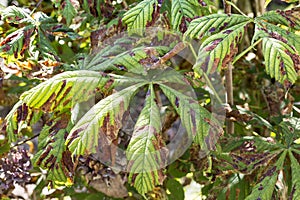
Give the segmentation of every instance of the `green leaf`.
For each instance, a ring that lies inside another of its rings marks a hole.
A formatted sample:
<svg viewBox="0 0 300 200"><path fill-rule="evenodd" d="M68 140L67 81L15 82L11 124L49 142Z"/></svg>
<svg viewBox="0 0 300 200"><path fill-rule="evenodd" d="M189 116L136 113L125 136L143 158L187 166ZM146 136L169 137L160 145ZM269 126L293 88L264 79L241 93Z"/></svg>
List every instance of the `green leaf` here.
<svg viewBox="0 0 300 200"><path fill-rule="evenodd" d="M244 15L233 14L229 16L226 14L214 14L202 17L201 17L192 21L189 26L188 29L184 35L187 37L200 39L204 36L209 36L219 32L225 29L229 29L231 27L235 25L242 24L245 22L249 22L250 18L243 16Z"/></svg>
<svg viewBox="0 0 300 200"><path fill-rule="evenodd" d="M65 2L65 6L62 12L63 17L65 17L68 27L71 24L72 20L76 14L77 12L70 0L66 0Z"/></svg>
<svg viewBox="0 0 300 200"><path fill-rule="evenodd" d="M48 58L52 60L59 60L58 54L57 53L53 46L51 44L50 40L47 38L42 29L38 28L38 32L37 39L38 41L36 45L38 47L35 50L35 52L37 52L44 58Z"/></svg>
<svg viewBox="0 0 300 200"><path fill-rule="evenodd" d="M263 20L267 21L267 22L275 24L279 24L284 25L295 30L300 30L300 8L297 8L297 7L290 10L284 10L286 11L280 10L275 10L267 12L260 16L255 19Z"/></svg>
<svg viewBox="0 0 300 200"><path fill-rule="evenodd" d="M171 194L168 195L168 198L174 200L180 200L184 199L184 193L183 186L177 181L173 179L168 179L167 183L166 184L167 189L169 190Z"/></svg>
<svg viewBox="0 0 300 200"><path fill-rule="evenodd" d="M127 28L130 33L136 33L141 35L143 30L146 26L146 24L152 20L152 13L154 12L154 8L156 8L157 4L157 0L144 0L138 4L125 13L122 19L123 23L127 24Z"/></svg>
<svg viewBox="0 0 300 200"><path fill-rule="evenodd" d="M274 191L276 182L277 182L277 178L280 170L282 170L285 158L286 158L287 150L285 150L280 156L275 165L271 165L269 168L263 175L258 182L254 187L251 193L245 200L254 200L252 199L268 200L272 199L272 195Z"/></svg>
<svg viewBox="0 0 300 200"><path fill-rule="evenodd" d="M211 36L204 40L204 41L200 47L198 54L197 63L194 67L195 71L201 74L201 70L207 73L211 73L216 70L220 71L222 66L224 69L227 65L233 58L238 51L238 43L242 40L246 26L250 22L246 21L247 22L242 22L231 27L225 30Z"/></svg>
<svg viewBox="0 0 300 200"><path fill-rule="evenodd" d="M70 152L66 149L65 144L65 138L67 133L68 118L61 116L63 117L57 117L53 122L52 126L44 126L40 134L39 139L39 150L36 154L33 159L33 163L37 166L41 167L43 169L49 169L47 179L53 181L55 185L70 185L73 173L73 164Z"/></svg>
<svg viewBox="0 0 300 200"><path fill-rule="evenodd" d="M268 74L273 78L282 83L286 80L291 81L289 82L294 83L297 79L297 73L295 69L297 63L294 63L293 56L297 57L300 62L300 58L296 51L287 44L279 40L277 40L273 38L269 38L265 37L262 41L263 52L265 60L266 72Z"/></svg>
<svg viewBox="0 0 300 200"><path fill-rule="evenodd" d="M289 151L289 157L291 161L292 177L292 190L291 194L289 198L295 200L299 199L300 197L300 172L299 170L300 166L298 161L293 154L292 151Z"/></svg>
<svg viewBox="0 0 300 200"><path fill-rule="evenodd" d="M163 180L158 170L166 165L165 164L167 154L164 142L162 138L161 132L162 128L161 120L159 108L155 101L155 94L152 83L150 84L145 102L145 106L141 112L134 129L134 131L126 152L127 157L129 162L128 170L131 170L128 178L129 182L132 182L134 186L141 195L147 192L152 190L156 184L161 184Z"/></svg>
<svg viewBox="0 0 300 200"><path fill-rule="evenodd" d="M172 28L175 30L179 30L180 26L183 23L186 27L186 18L192 19L195 17L200 15L201 14L200 5L197 0L174 0L172 1L171 14L171 20Z"/></svg>
<svg viewBox="0 0 300 200"><path fill-rule="evenodd" d="M78 122L72 129L67 139L66 143L72 153L78 155L82 155L86 153L86 152L95 153L98 146L99 130L102 127L102 132L101 134L105 136L109 143L116 138L119 129L121 125L121 121L123 114L127 109L129 105L130 101L132 97L139 88L147 83L138 83L115 93L105 98L100 101L87 112ZM108 127L109 131L106 130Z"/></svg>

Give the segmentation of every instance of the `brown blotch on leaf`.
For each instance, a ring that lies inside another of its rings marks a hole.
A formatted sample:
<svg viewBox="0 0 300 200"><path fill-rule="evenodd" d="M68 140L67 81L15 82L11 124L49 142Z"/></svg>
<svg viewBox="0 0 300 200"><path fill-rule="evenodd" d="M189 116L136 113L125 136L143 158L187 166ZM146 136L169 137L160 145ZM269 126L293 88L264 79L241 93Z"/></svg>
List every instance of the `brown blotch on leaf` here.
<svg viewBox="0 0 300 200"><path fill-rule="evenodd" d="M41 155L37 162L36 163L37 165L41 165L42 162L48 155L53 148L51 145L48 145L46 149Z"/></svg>
<svg viewBox="0 0 300 200"><path fill-rule="evenodd" d="M62 164L62 168L64 172L64 173L67 177L72 178L74 171L74 164L72 160L71 152L68 150L67 150L62 153L62 158L61 162Z"/></svg>

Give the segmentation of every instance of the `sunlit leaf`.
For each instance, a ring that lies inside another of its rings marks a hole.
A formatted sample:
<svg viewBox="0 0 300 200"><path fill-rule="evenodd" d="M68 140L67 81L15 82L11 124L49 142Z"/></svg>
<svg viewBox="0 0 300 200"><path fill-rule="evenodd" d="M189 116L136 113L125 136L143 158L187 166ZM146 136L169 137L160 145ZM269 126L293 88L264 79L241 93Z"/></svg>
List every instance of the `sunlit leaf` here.
<svg viewBox="0 0 300 200"><path fill-rule="evenodd" d="M186 20L188 19L192 19L195 17L200 15L201 13L200 7L201 7L197 0L174 0L172 1L171 14L171 23L174 30L179 30L181 25L187 27L187 23Z"/></svg>
<svg viewBox="0 0 300 200"><path fill-rule="evenodd" d="M165 161L167 154L161 133L162 128L159 108L155 100L155 95L152 83L150 85L147 94L144 107L135 125L134 131L126 152L129 163L129 168L130 172L129 177L129 182L132 182L134 186L139 193L143 194L149 191L153 190L154 186L162 183L162 179L161 175L158 171L165 165L164 161Z"/></svg>
<svg viewBox="0 0 300 200"><path fill-rule="evenodd" d="M26 10L22 8L14 6L10 6L8 7L2 11L1 10L1 15L3 20L7 20L10 23L20 24L21 23L32 23L35 21L31 18L29 10Z"/></svg>
<svg viewBox="0 0 300 200"><path fill-rule="evenodd" d="M242 24L245 22L249 21L249 18L246 17L241 15L235 14L233 14L229 16L225 14L212 14L207 16L206 16L195 19L191 22L185 34L186 37L201 39L204 36L209 36L218 33L235 25Z"/></svg>
<svg viewBox="0 0 300 200"><path fill-rule="evenodd" d="M258 38L269 37L279 40L289 45L294 47L299 53L300 49L300 35L294 33L288 30L282 28L273 24L266 22L263 20L259 20L259 23L256 23L255 32L253 38L252 37L252 42L258 39Z"/></svg>
<svg viewBox="0 0 300 200"><path fill-rule="evenodd" d="M128 31L132 33L136 33L141 34L143 29L147 26L145 25L152 20L152 14L156 8L157 2L157 0L146 0L142 1L137 5L125 13L122 19L123 23L125 23L127 25Z"/></svg>
<svg viewBox="0 0 300 200"><path fill-rule="evenodd" d="M109 143L117 137L117 133L121 126L120 121L122 118L123 114L127 109L129 104L132 97L140 87L146 84L144 83L139 83L117 92L103 99L93 106L77 123L72 129L67 139L66 143L73 154L80 155L84 155L86 152L95 153L98 146L99 133L98 133L101 128L107 126L114 130L114 132L102 132L103 135L105 135Z"/></svg>
<svg viewBox="0 0 300 200"><path fill-rule="evenodd" d="M36 123L40 118L42 113L38 111L35 111L29 108L24 102L20 100L14 106L8 114L5 119L5 124L4 128L6 131L9 143L17 141L18 137L20 137L20 134L21 130Z"/></svg>
<svg viewBox="0 0 300 200"><path fill-rule="evenodd" d="M286 80L288 80L292 83L294 83L297 79L297 73L295 69L298 64L300 67L300 63L294 63L293 57L297 57L300 62L300 58L295 51L295 50L285 43L281 41L277 40L273 38L263 38L263 52L265 60L266 69L266 73L277 80L282 83Z"/></svg>
<svg viewBox="0 0 300 200"><path fill-rule="evenodd" d="M27 104L30 108L41 109L44 111L50 112L54 110L59 110L65 108L71 108L76 103L80 102L85 101L94 96L96 89L103 93L105 89L109 90L113 80L104 74L99 73L91 71L86 71L82 70L80 71L74 71L66 72L59 74L48 80L42 83L28 91L22 94L20 98L23 102Z"/></svg>
<svg viewBox="0 0 300 200"><path fill-rule="evenodd" d="M238 51L238 43L242 40L244 33L246 27L249 22L246 21L239 24L233 26L225 30L211 36L206 39L201 45L199 50L198 55L197 63L194 68L196 72L202 70L207 73L211 73L217 70L219 71L223 67L224 69L227 65L233 58Z"/></svg>
<svg viewBox="0 0 300 200"><path fill-rule="evenodd" d="M272 0L266 0L264 5L265 9L269 4L269 2L270 4Z"/></svg>

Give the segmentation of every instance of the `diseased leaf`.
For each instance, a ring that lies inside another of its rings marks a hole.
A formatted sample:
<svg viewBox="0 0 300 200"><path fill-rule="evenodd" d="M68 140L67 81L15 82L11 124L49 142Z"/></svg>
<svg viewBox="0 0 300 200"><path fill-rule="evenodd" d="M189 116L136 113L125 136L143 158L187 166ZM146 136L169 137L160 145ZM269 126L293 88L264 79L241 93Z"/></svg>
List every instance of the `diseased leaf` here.
<svg viewBox="0 0 300 200"><path fill-rule="evenodd" d="M291 161L292 179L292 188L291 192L289 196L289 200L290 199L296 200L300 198L300 173L299 169L300 167L299 162L295 157L292 152L293 151L289 151L289 157Z"/></svg>
<svg viewBox="0 0 300 200"><path fill-rule="evenodd" d="M282 83L286 80L291 81L289 82L294 83L297 79L297 74L296 69L300 68L300 58L296 51L287 44L279 40L277 40L273 38L269 38L265 37L262 41L263 52L265 60L266 72L268 74L273 78Z"/></svg>
<svg viewBox="0 0 300 200"><path fill-rule="evenodd" d="M15 58L18 58L19 54L21 56L23 56L26 49L27 50L29 47L30 41L31 43L30 38L34 31L34 26L30 24L30 25L24 27L8 35L0 44L0 55L8 54L10 55L14 55Z"/></svg>
<svg viewBox="0 0 300 200"><path fill-rule="evenodd" d="M299 53L300 49L300 37L299 35L289 31L270 23L266 22L262 20L259 20L259 23L256 23L255 31L254 35L252 39L252 42L258 39L258 38L269 37L276 39L288 44L289 45L295 47L295 48Z"/></svg>
<svg viewBox="0 0 300 200"><path fill-rule="evenodd" d="M272 199L272 195L274 191L278 176L280 170L282 170L285 158L286 158L287 150L284 150L278 159L275 165L271 165L269 168L263 175L259 180L257 184L253 187L251 194L247 196L245 200L252 200L254 199L259 200L257 199L264 200L268 200Z"/></svg>
<svg viewBox="0 0 300 200"><path fill-rule="evenodd" d="M194 69L196 72L201 74L201 70L207 73L212 73L216 71L216 70L220 71L222 67L226 67L227 65L233 58L238 51L238 45L243 37L246 26L250 22L246 21L247 22L242 22L227 29L209 37L204 41L200 47L198 54L197 63L194 67Z"/></svg>
<svg viewBox="0 0 300 200"><path fill-rule="evenodd" d="M286 11L281 10L277 10L269 11L258 17L256 19L269 21L269 23L278 24L284 25L295 30L300 30L300 9L299 7L295 7L290 10L284 10Z"/></svg>
<svg viewBox="0 0 300 200"><path fill-rule="evenodd" d="M7 20L9 24L10 23L18 24L23 23L33 23L34 21L31 17L29 11L22 8L14 6L10 6L1 11L1 15L3 20Z"/></svg>
<svg viewBox="0 0 300 200"><path fill-rule="evenodd" d="M212 14L207 16L206 16L195 19L191 22L185 34L184 33L185 37L200 39L204 36L210 36L219 32L230 28L235 25L242 24L249 21L250 20L249 18L242 15L234 14L230 15L230 16L226 14Z"/></svg>
<svg viewBox="0 0 300 200"><path fill-rule="evenodd" d="M135 126L134 131L126 152L127 157L129 162L128 169L130 172L128 179L128 181L132 183L139 193L143 194L149 191L153 190L154 186L158 184L162 184L163 178L161 175L160 169L165 166L167 157L167 152L161 133L162 127L160 113L159 108L155 100L155 95L152 83L150 85L147 94L144 107L140 114L140 115Z"/></svg>
<svg viewBox="0 0 300 200"><path fill-rule="evenodd" d="M92 153L96 153L96 149L98 146L99 133L106 137L109 144L116 138L121 125L120 121L122 118L123 114L127 109L129 104L132 97L139 88L147 83L139 83L117 92L103 99L93 106L77 123L72 129L67 139L66 144L69 148L72 153L78 155L83 155L87 152ZM115 131L112 132L101 130L101 128L106 129L106 125Z"/></svg>
<svg viewBox="0 0 300 200"><path fill-rule="evenodd" d="M146 24L152 20L152 14L156 8L157 4L157 0L143 0L137 5L125 13L122 19L123 23L125 23L127 26L127 30L131 33L136 33L141 35L143 30L146 26Z"/></svg>
<svg viewBox="0 0 300 200"><path fill-rule="evenodd" d="M111 85L113 84L113 80L108 76L105 75L98 72L88 71L80 70L82 71L74 71L66 72L59 74L48 80L42 83L21 95L20 99L27 104L30 108L41 109L44 111L51 112L55 110L60 110L73 107L77 103L88 100L89 98L93 97L96 91L102 92L106 92L111 89Z"/></svg>
<svg viewBox="0 0 300 200"><path fill-rule="evenodd" d="M16 103L12 109L8 114L5 119L4 131L5 130L8 137L8 141L9 143L14 142L16 142L18 138L20 135L21 130L36 123L40 118L42 113L40 112L35 112L27 106L27 104L20 100Z"/></svg>
<svg viewBox="0 0 300 200"><path fill-rule="evenodd" d="M69 185L73 182L71 182L73 174L73 164L70 152L66 149L65 144L65 140L67 133L68 135L67 128L69 120L68 116L63 115L56 118L53 122L51 126L45 126L41 132L39 138L39 150L33 159L33 163L38 166L44 169L49 169L47 179L51 181L56 185Z"/></svg>
<svg viewBox="0 0 300 200"><path fill-rule="evenodd" d="M175 30L179 30L186 31L183 29L186 29L187 25L187 21L189 21L195 17L198 16L200 16L201 12L200 5L197 0L174 0L172 1L171 14L171 20L172 28Z"/></svg>

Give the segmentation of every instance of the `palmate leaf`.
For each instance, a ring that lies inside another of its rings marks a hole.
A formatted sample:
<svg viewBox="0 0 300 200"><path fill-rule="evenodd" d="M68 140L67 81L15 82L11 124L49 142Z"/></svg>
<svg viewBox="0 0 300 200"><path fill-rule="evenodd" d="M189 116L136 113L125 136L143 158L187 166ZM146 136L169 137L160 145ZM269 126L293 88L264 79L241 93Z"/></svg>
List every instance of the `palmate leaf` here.
<svg viewBox="0 0 300 200"><path fill-rule="evenodd" d="M217 33L225 29L227 29L235 25L236 25L249 21L249 18L242 15L234 14L233 14L229 16L226 14L213 14L207 16L201 17L192 21L191 22L186 32L185 33L185 37L200 39L204 36L209 36L213 34Z"/></svg>
<svg viewBox="0 0 300 200"><path fill-rule="evenodd" d="M255 199L264 200L268 200L272 199L272 195L274 191L278 176L280 170L282 170L285 158L286 158L287 150L284 150L281 154L274 166L272 164L269 168L263 175L258 182L253 188L252 193L248 196L247 196L245 200L251 200Z"/></svg>
<svg viewBox="0 0 300 200"><path fill-rule="evenodd" d="M171 20L172 28L175 30L179 30L181 24L185 24L183 25L186 26L186 18L191 19L192 19L197 16L200 16L201 12L201 7L197 0L174 0L172 1L171 14Z"/></svg>
<svg viewBox="0 0 300 200"><path fill-rule="evenodd" d="M33 159L33 163L37 166L42 168L48 170L47 179L51 181L56 185L60 186L61 185L68 185L72 184L73 174L73 164L70 151L67 150L65 144L65 139L68 132L68 127L69 117L63 115L57 118L53 121L51 126L44 126L39 136L39 141L38 148L39 150Z"/></svg>
<svg viewBox="0 0 300 200"><path fill-rule="evenodd" d="M300 167L299 162L295 157L292 152L293 151L289 151L289 157L291 161L292 179L292 191L290 195L289 196L290 199L296 200L300 198L300 173L299 169ZM294 153L298 153L300 152L296 152Z"/></svg>
<svg viewBox="0 0 300 200"><path fill-rule="evenodd" d="M136 92L139 88L146 84L142 82L133 85L115 93L105 98L100 101L87 112L77 123L72 129L67 139L66 143L73 154L79 155L83 155L87 152L92 153L96 153L96 149L98 146L99 132L98 134L100 128L106 129L110 130L102 130L104 133L109 143L110 143L116 138L121 125L120 122L124 113L127 109L129 104L132 97ZM113 129L115 131L108 132Z"/></svg>
<svg viewBox="0 0 300 200"><path fill-rule="evenodd" d="M123 23L125 23L127 26L127 30L131 33L137 33L141 35L142 34L142 30L146 27L146 24L152 20L152 14L156 8L157 4L157 0L143 0L143 1L125 13L122 19Z"/></svg>
<svg viewBox="0 0 300 200"><path fill-rule="evenodd" d="M128 179L128 181L132 183L139 193L143 194L149 191L153 190L154 186L162 183L163 178L158 170L165 165L164 161L166 158L165 145L161 134L162 126L161 122L160 111L155 100L155 95L152 83L150 85L147 94L144 107L140 114L140 115L135 126L133 134L127 149L126 153L129 163L128 169L130 172Z"/></svg>
<svg viewBox="0 0 300 200"><path fill-rule="evenodd" d="M294 63L293 56L298 57L297 61L298 59L300 62L300 56L295 52L296 51L287 44L279 40L277 40L273 38L266 38L268 37L262 39L263 52L265 60L266 72L268 74L273 78L282 83L286 80L291 81L289 82L294 83L297 79L297 73L295 69L297 66L294 65L298 63ZM300 63L298 64L300 68Z"/></svg>

